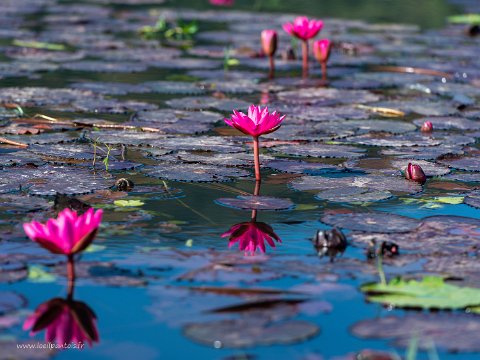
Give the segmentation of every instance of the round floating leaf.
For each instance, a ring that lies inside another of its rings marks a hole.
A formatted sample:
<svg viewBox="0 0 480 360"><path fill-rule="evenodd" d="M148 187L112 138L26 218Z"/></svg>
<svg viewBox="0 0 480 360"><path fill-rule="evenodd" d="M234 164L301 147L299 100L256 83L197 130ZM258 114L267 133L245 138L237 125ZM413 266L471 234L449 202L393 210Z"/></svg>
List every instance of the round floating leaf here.
<svg viewBox="0 0 480 360"><path fill-rule="evenodd" d="M366 188L371 190L384 191L389 191L396 194L413 194L422 191L422 186L418 183L408 180L401 176L375 174L373 175L351 177L347 177L329 178L321 176L306 176L296 179L291 182L291 187L296 190L302 191L317 190L340 189L350 187Z"/></svg>
<svg viewBox="0 0 480 360"><path fill-rule="evenodd" d="M357 104L379 101L380 97L366 90L346 90L330 88L303 88L301 89L281 92L277 94L279 100L287 103L306 104L314 104L325 103L326 105L358 103Z"/></svg>
<svg viewBox="0 0 480 360"><path fill-rule="evenodd" d="M341 188L326 190L319 193L314 197L320 200L327 200L333 202L344 202L348 203L359 202L372 202L384 200L392 197L394 195L388 191L371 190L367 188L353 187L344 187L346 188Z"/></svg>
<svg viewBox="0 0 480 360"><path fill-rule="evenodd" d="M416 165L420 165L424 172L427 177L447 175L451 170L447 167L437 164L423 160L416 160L406 159L404 160L392 160L391 163L392 167L399 170L404 171L409 162Z"/></svg>
<svg viewBox="0 0 480 360"><path fill-rule="evenodd" d="M11 213L18 213L31 212L45 210L52 208L48 201L42 198L34 197L24 196L13 194L5 194L0 196L0 210L4 212Z"/></svg>
<svg viewBox="0 0 480 360"><path fill-rule="evenodd" d="M185 164L177 165L169 163L165 163L152 167L146 167L142 169L142 172L150 176L162 179L189 182L213 182L230 181L237 177L244 177L249 176L249 172L235 168L220 167L212 165L192 164Z"/></svg>
<svg viewBox="0 0 480 360"><path fill-rule="evenodd" d="M464 200L464 203L473 207L478 208L480 209L480 193L478 192L474 192L467 195Z"/></svg>
<svg viewBox="0 0 480 360"><path fill-rule="evenodd" d="M87 170L57 166L44 166L46 167L18 169L14 168L1 171L2 179L8 179L18 183L22 184L22 188L27 188L30 194L43 196L59 194L72 195L88 193L98 189L103 189L111 186L111 180L103 176L99 173L93 173Z"/></svg>
<svg viewBox="0 0 480 360"><path fill-rule="evenodd" d="M0 167L9 166L22 166L27 164L31 164L36 166L40 166L45 164L46 162L39 156L23 150L13 152L5 153L0 153Z"/></svg>
<svg viewBox="0 0 480 360"><path fill-rule="evenodd" d="M450 174L442 177L441 179L444 180L466 182L480 182L480 173L453 173L455 174Z"/></svg>
<svg viewBox="0 0 480 360"><path fill-rule="evenodd" d="M393 339L394 345L404 347L408 347L413 338L417 338L420 348L425 349L430 349L433 343L438 348L447 350L453 352L458 352L463 351L476 352L480 351L480 344L478 341L478 333L480 330L480 321L478 317L465 314L449 313L434 313L430 314L418 313L413 314L400 317L390 316L361 321L355 324L352 328L353 334L359 337L369 339Z"/></svg>
<svg viewBox="0 0 480 360"><path fill-rule="evenodd" d="M26 306L27 301L24 297L14 292L8 291L2 291L0 294L0 315L6 314L20 309Z"/></svg>
<svg viewBox="0 0 480 360"><path fill-rule="evenodd" d="M179 98L166 101L166 104L174 108L178 109L195 110L199 110L216 109L222 111L229 112L235 109L245 112L251 104L242 100L236 99L231 99L227 98L221 99L213 97L202 96L200 97L195 97Z"/></svg>
<svg viewBox="0 0 480 360"><path fill-rule="evenodd" d="M385 133L376 134L375 132L370 134L360 135L346 138L344 141L348 143L352 143L356 144L372 146L389 147L403 147L426 146L435 146L441 144L441 140L437 140L431 137L419 134L397 135L393 135Z"/></svg>
<svg viewBox="0 0 480 360"><path fill-rule="evenodd" d="M180 162L187 163L200 163L209 165L232 166L253 166L254 162L252 154L244 153L232 153L228 154L216 153L198 153L181 151L174 154L160 157L162 161ZM261 166L265 160L266 161L274 158L263 155L261 158Z"/></svg>
<svg viewBox="0 0 480 360"><path fill-rule="evenodd" d="M78 82L80 83L75 83L69 86L75 89L87 90L91 91L95 93L113 95L125 95L131 93L145 93L150 92L149 88L143 85L125 83L115 82Z"/></svg>
<svg viewBox="0 0 480 360"><path fill-rule="evenodd" d="M218 343L220 347L231 348L238 348L258 346L264 346L292 344L304 341L318 334L320 329L314 324L305 321L295 320L289 320L278 323L268 323L264 321L252 319L239 319L235 320L225 320L187 325L184 330L184 334L189 338L197 342L211 346Z"/></svg>
<svg viewBox="0 0 480 360"><path fill-rule="evenodd" d="M296 173L303 174L316 175L334 171L341 171L342 169L338 166L313 162L309 162L293 160L281 159L276 160L268 161L266 167L279 171L290 173Z"/></svg>
<svg viewBox="0 0 480 360"><path fill-rule="evenodd" d="M145 71L148 67L148 65L138 62L111 62L88 60L82 60L84 61L67 62L62 64L62 68L67 70L78 71L93 72L116 73L128 73L141 72Z"/></svg>
<svg viewBox="0 0 480 360"><path fill-rule="evenodd" d="M39 106L62 104L67 104L79 99L85 98L86 99L90 99L94 98L93 92L74 89L54 89L38 87L27 87L23 88L13 87L11 88L6 88L2 89L2 93L0 95L0 102L7 103L15 103L21 105L26 105L31 104Z"/></svg>
<svg viewBox="0 0 480 360"><path fill-rule="evenodd" d="M369 301L382 303L392 305L398 307L404 307L428 309L447 309L451 310L458 309L464 309L471 306L480 306L480 289L467 287L460 287L455 285L447 284L441 277L427 276L419 281L415 280L405 280L397 277L386 284L380 283L362 285L361 290L366 294Z"/></svg>
<svg viewBox="0 0 480 360"><path fill-rule="evenodd" d="M343 105L334 107L310 105L293 105L280 103L282 104L274 104L273 108L283 114L287 114L290 122L294 119L320 121L330 121L350 119L364 119L369 117L369 114L366 110L360 109L351 105Z"/></svg>
<svg viewBox="0 0 480 360"><path fill-rule="evenodd" d="M412 251L419 254L431 255L432 254L447 256L458 254L466 254L475 252L477 242L480 241L480 221L476 219L457 216L433 216L424 218L421 225L413 231L403 234L400 238L395 234L388 234L385 228L373 229L373 233L366 234L360 233L354 233L350 235L351 241L367 248L374 238L377 243L385 241L392 241L398 243L401 249Z"/></svg>
<svg viewBox="0 0 480 360"><path fill-rule="evenodd" d="M461 158L456 158L439 160L440 163L448 166L452 168L469 171L473 171L477 172L480 171L480 157L463 157Z"/></svg>
<svg viewBox="0 0 480 360"><path fill-rule="evenodd" d="M206 93L205 88L196 83L189 82L169 81L153 81L142 84L147 87L152 91L156 93L165 94L193 95L200 95Z"/></svg>
<svg viewBox="0 0 480 360"><path fill-rule="evenodd" d="M364 156L365 151L366 150L351 146L338 145L316 144L293 144L287 145L277 146L271 149L274 151L289 155L300 156L314 157L325 158L356 158Z"/></svg>
<svg viewBox="0 0 480 360"><path fill-rule="evenodd" d="M464 130L480 130L480 125L477 121L469 120L464 118L458 117L430 117L424 118L414 120L413 123L420 127L421 127L426 120L432 122L434 129L445 130L455 129Z"/></svg>
<svg viewBox="0 0 480 360"><path fill-rule="evenodd" d="M422 146L406 148L405 147L390 149L382 149L380 152L381 155L385 155L389 156L392 155L401 158L420 160L434 160L440 157L447 155L462 155L464 152L461 146L457 145L442 145L438 146L430 146L426 147Z"/></svg>
<svg viewBox="0 0 480 360"><path fill-rule="evenodd" d="M385 212L369 211L371 212L353 213L350 212L346 213L326 213L321 219L322 222L329 225L351 230L366 232L400 233L407 233L417 228L421 223L419 220Z"/></svg>
<svg viewBox="0 0 480 360"><path fill-rule="evenodd" d="M286 210L291 209L295 206L289 199L285 199L265 196L239 196L235 198L221 198L214 201L219 205L245 210Z"/></svg>
<svg viewBox="0 0 480 360"><path fill-rule="evenodd" d="M230 71L226 72L223 70L194 70L187 73L194 77L204 79L217 81L221 82L222 81L249 80L254 80L258 81L266 76L265 73L254 72L242 71Z"/></svg>

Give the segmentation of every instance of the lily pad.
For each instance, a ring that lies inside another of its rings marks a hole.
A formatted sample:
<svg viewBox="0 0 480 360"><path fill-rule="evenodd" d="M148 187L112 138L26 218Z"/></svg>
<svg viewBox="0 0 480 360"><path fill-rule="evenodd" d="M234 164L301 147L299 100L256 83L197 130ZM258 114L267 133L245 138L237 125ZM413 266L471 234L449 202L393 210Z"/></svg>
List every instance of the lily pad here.
<svg viewBox="0 0 480 360"><path fill-rule="evenodd" d="M315 197L320 200L325 200L333 202L337 202L354 203L358 202L362 203L367 202L372 202L384 200L391 198L394 195L388 191L384 190L372 190L367 188L355 187L344 187L346 188L341 188L325 190L318 193Z"/></svg>
<svg viewBox="0 0 480 360"><path fill-rule="evenodd" d="M360 104L378 101L380 97L366 90L346 90L330 88L305 88L301 89L281 92L277 94L278 99L287 103L300 104L324 104L328 105L357 103Z"/></svg>
<svg viewBox="0 0 480 360"><path fill-rule="evenodd" d="M416 229L421 223L419 220L398 215L390 213L374 211L366 212L356 212L337 213L333 212L327 212L321 219L322 222L329 225L356 231L369 232L398 233L407 233Z"/></svg>
<svg viewBox="0 0 480 360"><path fill-rule="evenodd" d="M294 208L294 203L287 199L278 198L265 196L239 196L235 198L221 198L214 201L219 205L245 210L286 210Z"/></svg>
<svg viewBox="0 0 480 360"><path fill-rule="evenodd" d="M456 158L439 160L438 162L444 165L446 165L452 168L469 171L473 171L476 172L480 171L480 158L478 157L462 157L460 158Z"/></svg>
<svg viewBox="0 0 480 360"><path fill-rule="evenodd" d="M467 195L464 200L464 203L473 207L478 208L480 209L480 193L478 192L474 192Z"/></svg>
<svg viewBox="0 0 480 360"><path fill-rule="evenodd" d="M44 166L46 167L4 170L0 173L3 179L11 179L22 184L22 188L27 188L29 193L33 195L40 195L45 196L49 195L62 194L72 195L88 193L98 189L103 189L111 186L110 180L99 173L95 174L87 170L58 166Z"/></svg>
<svg viewBox="0 0 480 360"><path fill-rule="evenodd" d="M314 324L305 321L297 320L289 320L278 323L269 323L264 320L246 319L238 319L236 320L223 320L187 325L184 330L185 336L197 342L211 346L217 344L221 347L230 348L240 348L258 346L281 345L292 344L304 341L318 334L320 329Z"/></svg>
<svg viewBox="0 0 480 360"><path fill-rule="evenodd" d="M365 150L357 147L340 145L314 144L294 144L290 145L283 145L272 148L273 151L289 155L325 158L356 158L364 156Z"/></svg>
<svg viewBox="0 0 480 360"><path fill-rule="evenodd" d="M480 322L478 318L465 314L434 313L430 314L418 313L399 317L395 316L382 317L370 320L361 321L355 324L351 329L354 335L366 339L387 339L392 340L395 346L408 347L414 337L418 338L419 347L423 349L427 349L431 348L433 342L437 348L448 350L451 352L458 352L462 351L473 352L480 351L480 346L477 335L480 330Z"/></svg>
<svg viewBox="0 0 480 360"><path fill-rule="evenodd" d="M26 299L22 296L14 292L8 291L2 291L0 294L0 315L2 315L10 313L20 309L24 307L27 303Z"/></svg>
<svg viewBox="0 0 480 360"><path fill-rule="evenodd" d="M250 175L247 171L234 168L221 167L212 165L192 164L185 164L177 165L169 163L163 163L165 164L160 164L154 167L146 167L141 171L149 176L167 180L171 180L187 182L217 182L230 181L237 177L245 177Z"/></svg>
<svg viewBox="0 0 480 360"><path fill-rule="evenodd" d="M237 109L241 110L246 111L250 105L250 103L238 99L222 98L209 97L205 96L199 96L201 97L196 97L178 98L166 101L166 104L176 109L197 110L201 110L214 109L227 112Z"/></svg>

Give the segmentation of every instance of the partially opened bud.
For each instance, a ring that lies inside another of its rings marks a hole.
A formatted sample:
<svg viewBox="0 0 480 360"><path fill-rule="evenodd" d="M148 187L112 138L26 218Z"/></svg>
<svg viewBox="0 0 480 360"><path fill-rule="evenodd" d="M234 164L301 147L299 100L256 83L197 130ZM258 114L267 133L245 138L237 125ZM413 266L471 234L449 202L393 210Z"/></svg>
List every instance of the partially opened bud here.
<svg viewBox="0 0 480 360"><path fill-rule="evenodd" d="M426 176L422 168L418 165L413 165L410 162L405 170L405 177L409 180L415 181L423 185L426 181Z"/></svg>
<svg viewBox="0 0 480 360"><path fill-rule="evenodd" d="M269 56L273 56L275 53L277 49L278 36L276 31L274 30L266 29L268 30L263 30L261 34L261 39L262 49L265 55Z"/></svg>
<svg viewBox="0 0 480 360"><path fill-rule="evenodd" d="M316 59L321 63L327 62L330 56L330 54L332 46L332 42L328 39L324 39L314 42L313 48L313 52Z"/></svg>
<svg viewBox="0 0 480 360"><path fill-rule="evenodd" d="M424 125L422 125L420 130L423 132L432 132L433 130L433 126L432 122L428 121L427 121L422 124Z"/></svg>

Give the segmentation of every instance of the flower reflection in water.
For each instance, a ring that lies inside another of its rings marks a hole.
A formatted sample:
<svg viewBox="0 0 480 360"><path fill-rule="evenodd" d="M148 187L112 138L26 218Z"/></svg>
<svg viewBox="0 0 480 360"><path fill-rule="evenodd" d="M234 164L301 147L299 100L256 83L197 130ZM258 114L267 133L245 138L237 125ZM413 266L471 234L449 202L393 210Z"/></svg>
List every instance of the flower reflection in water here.
<svg viewBox="0 0 480 360"><path fill-rule="evenodd" d="M56 345L58 349L68 349L72 348L83 349L86 342L90 346L99 341L99 336L96 323L97 317L91 308L84 302L73 300L73 286L69 286L69 291L66 298L54 298L39 305L33 314L28 317L23 326L23 330L30 330L30 335L33 336L40 331L45 330L45 341Z"/></svg>
<svg viewBox="0 0 480 360"><path fill-rule="evenodd" d="M266 253L266 247L265 243L267 243L270 247L275 248L277 243L281 243L281 240L270 225L263 222L259 222L256 220L257 216L257 210L253 208L251 215L251 220L247 222L244 222L233 225L229 230L221 235L222 238L229 237L229 242L228 247L230 248L238 243L240 250L245 252L245 255L254 256L258 248L262 253ZM254 196L258 196L260 191L260 182L257 180L255 188Z"/></svg>

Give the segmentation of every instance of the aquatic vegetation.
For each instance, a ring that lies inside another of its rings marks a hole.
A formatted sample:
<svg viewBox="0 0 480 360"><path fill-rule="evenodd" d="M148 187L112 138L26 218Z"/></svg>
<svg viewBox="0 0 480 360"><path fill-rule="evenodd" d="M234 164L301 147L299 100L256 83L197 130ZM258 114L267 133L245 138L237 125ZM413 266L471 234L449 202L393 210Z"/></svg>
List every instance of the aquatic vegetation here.
<svg viewBox="0 0 480 360"><path fill-rule="evenodd" d="M192 40L194 35L199 31L198 26L195 21L187 23L180 21L176 23L167 21L163 18L159 18L155 25L151 26L146 26L142 27L139 31L144 38L148 40L168 40L187 41Z"/></svg>
<svg viewBox="0 0 480 360"><path fill-rule="evenodd" d="M286 115L282 115L276 112L278 111L269 112L268 107L262 108L259 106L251 105L248 110L247 114L234 110L230 119L226 118L224 120L227 125L235 128L245 134L253 137L254 145L255 177L257 181L261 180L260 170L259 149L259 136L271 133L279 129L283 120L285 119Z"/></svg>
<svg viewBox="0 0 480 360"><path fill-rule="evenodd" d="M322 30L323 26L323 21L315 19L309 19L304 16L300 16L295 19L292 23L284 23L283 28L286 32L302 41L303 74L303 78L308 76L308 41L313 38Z"/></svg>

